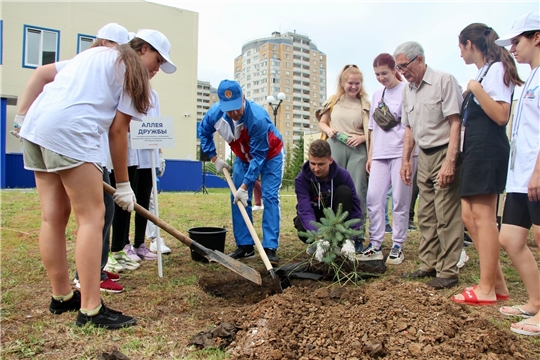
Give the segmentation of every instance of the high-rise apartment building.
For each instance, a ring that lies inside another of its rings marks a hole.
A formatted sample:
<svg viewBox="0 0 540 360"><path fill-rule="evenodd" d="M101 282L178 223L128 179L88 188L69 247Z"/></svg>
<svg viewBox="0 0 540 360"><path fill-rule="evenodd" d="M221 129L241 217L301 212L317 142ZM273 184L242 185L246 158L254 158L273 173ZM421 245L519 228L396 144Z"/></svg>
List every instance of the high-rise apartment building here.
<svg viewBox="0 0 540 360"><path fill-rule="evenodd" d="M294 144L304 132L312 132L318 128L314 112L326 99L327 84L326 55L318 49L315 43L308 36L295 32L273 32L270 37L252 40L243 45L241 55L234 60L234 79L240 83L247 98L256 102L267 109L283 137L284 144L293 148ZM274 120L273 110L268 104L267 97L271 95L276 98L280 91L286 95Z"/></svg>
<svg viewBox="0 0 540 360"><path fill-rule="evenodd" d="M210 82L198 80L197 83L197 154L200 155L200 140L198 134L198 127L203 118L210 108L215 103L219 101L217 94L217 89L211 86ZM223 159L226 159L226 147L228 146L221 136L216 132L214 135L214 139L217 155Z"/></svg>

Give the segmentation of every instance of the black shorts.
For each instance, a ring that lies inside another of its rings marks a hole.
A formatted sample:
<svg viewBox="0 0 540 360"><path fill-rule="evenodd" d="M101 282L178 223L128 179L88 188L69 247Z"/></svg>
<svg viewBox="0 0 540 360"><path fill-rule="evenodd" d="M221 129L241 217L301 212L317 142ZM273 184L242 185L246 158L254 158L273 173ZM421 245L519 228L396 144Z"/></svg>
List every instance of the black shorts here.
<svg viewBox="0 0 540 360"><path fill-rule="evenodd" d="M532 224L540 226L540 201L530 202L526 193L507 193L506 198L502 222L504 224L513 225L525 228L530 229Z"/></svg>

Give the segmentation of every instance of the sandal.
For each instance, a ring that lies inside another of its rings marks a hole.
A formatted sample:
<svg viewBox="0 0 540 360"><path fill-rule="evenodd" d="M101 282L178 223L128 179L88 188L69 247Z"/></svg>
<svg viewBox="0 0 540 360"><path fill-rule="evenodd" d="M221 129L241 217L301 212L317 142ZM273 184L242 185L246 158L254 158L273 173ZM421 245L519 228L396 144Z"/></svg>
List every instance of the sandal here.
<svg viewBox="0 0 540 360"><path fill-rule="evenodd" d="M540 324L536 324L528 323L524 321L518 323L512 324L510 330L518 334L530 336L540 336ZM526 330L522 328L517 328L513 326L527 326L535 328L535 330L534 331Z"/></svg>
<svg viewBox="0 0 540 360"><path fill-rule="evenodd" d="M499 310L502 315L509 316L516 316L527 319L528 318L532 317L537 314L535 313L531 313L521 309L519 305L513 305L515 306L508 307L504 306L499 309ZM509 311L504 309L517 310L515 311Z"/></svg>
<svg viewBox="0 0 540 360"><path fill-rule="evenodd" d="M501 294L497 294L496 292L496 299L499 301L505 301L510 299L510 295L508 294L509 295ZM474 286L465 288L464 290L474 290L479 286L477 285Z"/></svg>
<svg viewBox="0 0 540 360"><path fill-rule="evenodd" d="M451 299L454 303L459 303L471 305L491 305L496 304L496 300L479 300L477 297L476 293L472 290L466 290L461 293L461 295L465 298L463 299L456 299L454 295Z"/></svg>

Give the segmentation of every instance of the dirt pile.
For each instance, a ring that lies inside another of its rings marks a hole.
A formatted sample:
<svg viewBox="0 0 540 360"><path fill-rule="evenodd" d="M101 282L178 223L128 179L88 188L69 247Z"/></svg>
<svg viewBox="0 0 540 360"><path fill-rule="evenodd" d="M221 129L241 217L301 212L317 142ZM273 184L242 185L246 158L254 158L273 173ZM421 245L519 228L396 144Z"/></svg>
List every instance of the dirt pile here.
<svg viewBox="0 0 540 360"><path fill-rule="evenodd" d="M288 288L281 294L270 296L258 303L246 306L241 309L233 308L220 312L219 319L234 323L240 328L234 340L227 348L233 358L246 359L367 359L381 357L392 359L402 358L447 359L530 359L531 351L516 345L515 338L510 332L504 332L466 307L453 303L421 283L388 280L355 287L318 288L295 286Z"/></svg>

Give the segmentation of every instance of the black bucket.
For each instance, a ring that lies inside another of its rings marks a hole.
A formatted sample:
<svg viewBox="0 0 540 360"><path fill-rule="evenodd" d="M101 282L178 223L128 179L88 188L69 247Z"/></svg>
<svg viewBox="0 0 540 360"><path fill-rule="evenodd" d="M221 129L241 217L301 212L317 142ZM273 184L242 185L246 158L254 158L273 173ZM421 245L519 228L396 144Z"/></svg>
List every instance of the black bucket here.
<svg viewBox="0 0 540 360"><path fill-rule="evenodd" d="M201 245L211 250L217 250L223 252L225 247L226 234L227 230L223 228L213 227L195 227L188 230L189 237ZM206 258L195 251L191 248L191 256L192 260L202 262L209 262Z"/></svg>

